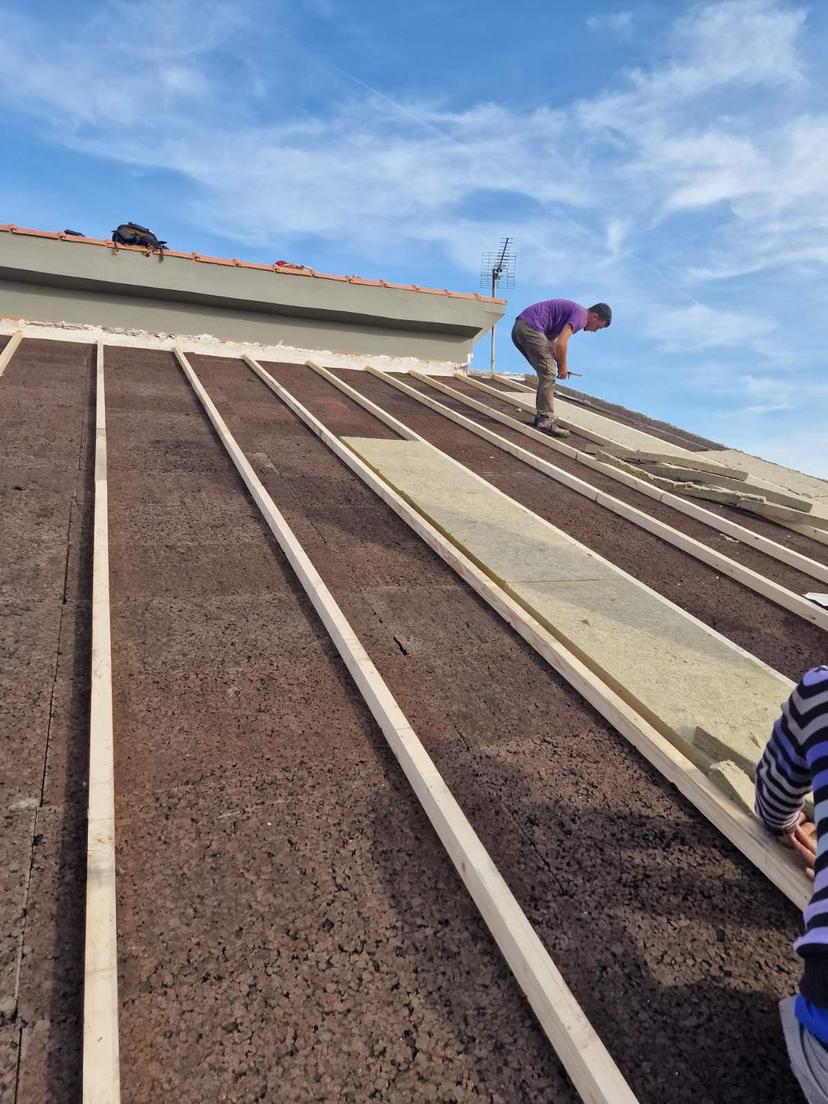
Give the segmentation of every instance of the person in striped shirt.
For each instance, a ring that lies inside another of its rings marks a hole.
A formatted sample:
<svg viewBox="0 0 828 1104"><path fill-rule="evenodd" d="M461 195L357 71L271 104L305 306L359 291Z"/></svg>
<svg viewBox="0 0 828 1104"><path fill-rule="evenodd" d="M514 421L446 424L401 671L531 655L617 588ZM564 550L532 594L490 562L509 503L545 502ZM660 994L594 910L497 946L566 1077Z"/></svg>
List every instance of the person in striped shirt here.
<svg viewBox="0 0 828 1104"><path fill-rule="evenodd" d="M815 887L804 915L804 932L793 945L805 964L798 995L781 1001L780 1010L785 1038L792 1067L809 1104L828 1104L828 665L809 669L795 688L778 719L756 771L756 813L769 830L783 839L801 855ZM813 787L815 826L806 819L803 810L804 798Z"/></svg>

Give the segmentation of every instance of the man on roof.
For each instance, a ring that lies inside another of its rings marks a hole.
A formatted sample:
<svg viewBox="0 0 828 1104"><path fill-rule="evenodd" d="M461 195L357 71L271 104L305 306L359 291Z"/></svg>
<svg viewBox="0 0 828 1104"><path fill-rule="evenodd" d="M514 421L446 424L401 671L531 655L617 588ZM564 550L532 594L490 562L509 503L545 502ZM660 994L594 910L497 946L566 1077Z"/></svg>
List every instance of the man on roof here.
<svg viewBox="0 0 828 1104"><path fill-rule="evenodd" d="M569 431L557 425L554 415L554 388L556 379L564 380L568 377L567 352L569 339L578 331L595 332L609 326L612 318L611 308L605 303L598 303L587 309L571 300L554 299L536 303L528 307L517 317L512 332L512 341L538 376L536 415L533 423L536 428L555 437L569 437Z"/></svg>
<svg viewBox="0 0 828 1104"><path fill-rule="evenodd" d="M779 1002L783 1031L792 1069L809 1104L828 1104L828 909L828 770L828 665L807 670L781 711L755 772L756 812L769 831L781 838L800 854L814 885L810 901L804 912L804 931L793 945L803 960L803 972L798 993ZM809 789L813 789L815 824L808 821L803 810Z"/></svg>

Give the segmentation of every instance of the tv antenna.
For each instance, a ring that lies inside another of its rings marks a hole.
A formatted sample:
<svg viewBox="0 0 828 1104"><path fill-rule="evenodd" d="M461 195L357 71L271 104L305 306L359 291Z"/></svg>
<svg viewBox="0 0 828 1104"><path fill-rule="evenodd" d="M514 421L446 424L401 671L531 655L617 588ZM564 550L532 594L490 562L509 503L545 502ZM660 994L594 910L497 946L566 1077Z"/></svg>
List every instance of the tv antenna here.
<svg viewBox="0 0 828 1104"><path fill-rule="evenodd" d="M481 265L481 287L489 288L491 296L495 297L499 288L513 288L515 284L515 265L516 257L512 247L513 239L505 236L501 241L499 248L493 252L483 253ZM494 377L495 363L495 325L493 324L491 331L490 364L490 375Z"/></svg>

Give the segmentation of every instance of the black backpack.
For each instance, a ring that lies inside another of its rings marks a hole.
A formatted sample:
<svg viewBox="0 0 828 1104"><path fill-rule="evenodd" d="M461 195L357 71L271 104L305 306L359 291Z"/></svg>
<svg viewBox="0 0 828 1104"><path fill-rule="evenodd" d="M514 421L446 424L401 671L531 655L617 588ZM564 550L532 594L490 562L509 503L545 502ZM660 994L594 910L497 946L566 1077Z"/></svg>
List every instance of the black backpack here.
<svg viewBox="0 0 828 1104"><path fill-rule="evenodd" d="M122 244L139 245L162 252L167 243L166 241L160 241L152 231L135 223L120 224L112 233L113 242Z"/></svg>

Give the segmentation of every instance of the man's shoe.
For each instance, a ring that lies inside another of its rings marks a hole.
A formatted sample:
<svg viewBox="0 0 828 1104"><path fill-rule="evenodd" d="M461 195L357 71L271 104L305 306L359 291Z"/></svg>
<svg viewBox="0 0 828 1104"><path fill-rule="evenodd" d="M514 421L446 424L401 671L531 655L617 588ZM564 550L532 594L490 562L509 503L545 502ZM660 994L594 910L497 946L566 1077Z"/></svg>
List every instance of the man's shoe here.
<svg viewBox="0 0 828 1104"><path fill-rule="evenodd" d="M556 438L565 438L570 436L570 431L560 426L549 416L536 415L533 422L533 426L540 431Z"/></svg>

